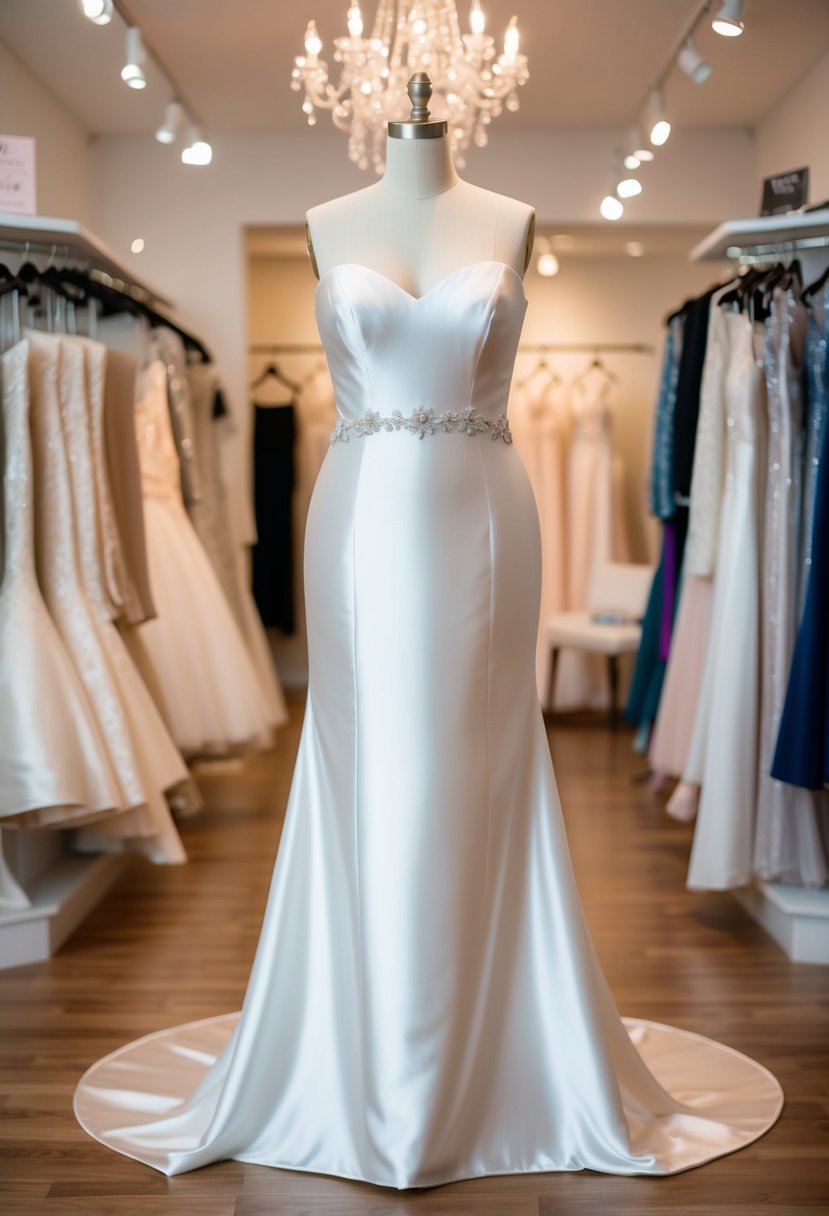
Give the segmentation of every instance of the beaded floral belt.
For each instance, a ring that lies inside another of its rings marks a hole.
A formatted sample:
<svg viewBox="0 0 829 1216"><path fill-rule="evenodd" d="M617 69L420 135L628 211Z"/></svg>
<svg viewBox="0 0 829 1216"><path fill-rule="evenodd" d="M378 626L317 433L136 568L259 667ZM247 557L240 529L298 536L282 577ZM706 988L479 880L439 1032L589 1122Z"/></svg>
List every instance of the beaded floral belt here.
<svg viewBox="0 0 829 1216"><path fill-rule="evenodd" d="M449 411L437 413L430 408L419 408L406 415L397 409L388 416L382 416L376 411L367 411L361 418L339 421L329 437L331 446L338 441L347 442L352 432L361 437L377 433L383 430L388 432L404 430L420 438L440 432L456 432L468 435L489 432L493 440L501 439L509 445L513 442L507 416L501 415L493 420L471 408L460 411Z"/></svg>

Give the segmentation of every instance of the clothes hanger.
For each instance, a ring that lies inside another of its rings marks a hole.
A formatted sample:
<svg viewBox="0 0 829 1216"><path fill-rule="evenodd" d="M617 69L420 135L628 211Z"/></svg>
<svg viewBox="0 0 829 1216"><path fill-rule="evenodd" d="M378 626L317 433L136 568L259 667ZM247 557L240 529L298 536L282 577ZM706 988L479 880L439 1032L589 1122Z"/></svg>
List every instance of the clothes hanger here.
<svg viewBox="0 0 829 1216"><path fill-rule="evenodd" d="M548 378L548 387L555 387L563 383L562 379L550 363L548 350L542 349L539 354L535 364L526 376L516 382L516 389L524 389L539 373L545 373Z"/></svg>
<svg viewBox="0 0 829 1216"><path fill-rule="evenodd" d="M606 365L602 359L599 350L596 348L592 359L586 368L574 378L574 383L583 383L587 378L591 371L599 371L608 381L618 384L619 380L618 376L610 369Z"/></svg>
<svg viewBox="0 0 829 1216"><path fill-rule="evenodd" d="M804 289L801 294L803 301L811 305L813 298L826 284L829 279L829 265L817 280Z"/></svg>
<svg viewBox="0 0 829 1216"><path fill-rule="evenodd" d="M277 363L273 362L267 365L262 372L250 385L250 391L254 390L270 378L275 379L294 393L301 393L302 386L289 378L282 371Z"/></svg>

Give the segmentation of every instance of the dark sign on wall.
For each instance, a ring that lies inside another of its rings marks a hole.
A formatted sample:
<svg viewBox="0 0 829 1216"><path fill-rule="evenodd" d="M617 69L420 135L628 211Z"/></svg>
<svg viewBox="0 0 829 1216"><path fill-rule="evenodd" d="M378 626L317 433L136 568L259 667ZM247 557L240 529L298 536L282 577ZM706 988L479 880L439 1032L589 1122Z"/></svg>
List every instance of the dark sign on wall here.
<svg viewBox="0 0 829 1216"><path fill-rule="evenodd" d="M808 194L809 168L805 167L800 169L772 176L765 179L764 183L761 210L763 216L779 214L799 209L807 202Z"/></svg>

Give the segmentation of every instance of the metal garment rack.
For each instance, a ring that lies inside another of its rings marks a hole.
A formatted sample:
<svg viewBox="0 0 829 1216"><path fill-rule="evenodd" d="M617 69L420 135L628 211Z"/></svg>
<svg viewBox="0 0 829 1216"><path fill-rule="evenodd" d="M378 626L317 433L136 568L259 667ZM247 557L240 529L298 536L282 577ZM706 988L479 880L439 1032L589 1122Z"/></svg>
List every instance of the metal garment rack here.
<svg viewBox="0 0 829 1216"><path fill-rule="evenodd" d="M602 342L592 343L520 343L518 349L518 354L562 354L569 353L608 354L612 353L623 354L651 355L655 354L653 345L643 343L610 343ZM318 343L274 343L272 344L251 344L248 348L249 354L262 355L309 355L322 353L323 347Z"/></svg>
<svg viewBox="0 0 829 1216"><path fill-rule="evenodd" d="M30 256L47 257L51 263L57 258L75 261L103 284L111 287L156 310L171 309L170 301L136 276L125 262L97 236L76 222L59 218L36 216L19 216L3 213L0 217L0 251L22 255L24 259Z"/></svg>
<svg viewBox="0 0 829 1216"><path fill-rule="evenodd" d="M556 354L578 353L595 354L627 354L652 355L656 352L651 344L641 343L610 343L606 342L588 343L546 343L529 342L519 344L517 353Z"/></svg>

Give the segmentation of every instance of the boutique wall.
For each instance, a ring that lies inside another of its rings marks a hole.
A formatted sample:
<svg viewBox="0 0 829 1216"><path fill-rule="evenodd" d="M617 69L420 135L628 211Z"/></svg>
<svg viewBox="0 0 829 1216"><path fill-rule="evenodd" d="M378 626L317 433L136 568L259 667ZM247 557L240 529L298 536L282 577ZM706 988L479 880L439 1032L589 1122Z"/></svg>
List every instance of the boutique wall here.
<svg viewBox="0 0 829 1216"><path fill-rule="evenodd" d="M1 40L0 43L0 134L33 136L36 140L37 204L39 214L71 218L91 227L96 223L94 168L90 136L53 96L46 85L34 77Z"/></svg>
<svg viewBox="0 0 829 1216"><path fill-rule="evenodd" d="M816 204L829 199L829 131L826 124L829 111L829 52L827 52L761 123L756 130L756 157L758 182L764 177L805 166L810 166L810 200ZM760 194L753 202L756 208Z"/></svg>

